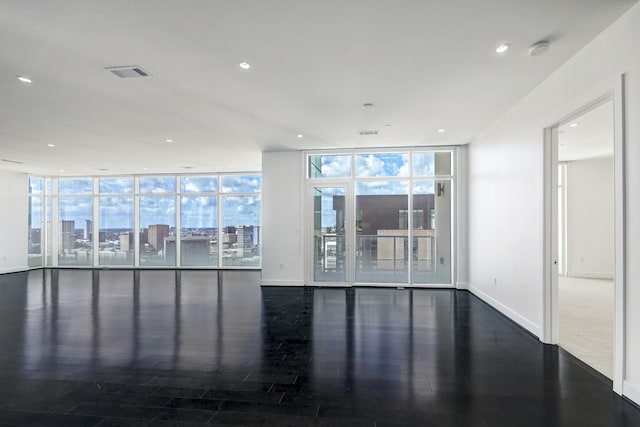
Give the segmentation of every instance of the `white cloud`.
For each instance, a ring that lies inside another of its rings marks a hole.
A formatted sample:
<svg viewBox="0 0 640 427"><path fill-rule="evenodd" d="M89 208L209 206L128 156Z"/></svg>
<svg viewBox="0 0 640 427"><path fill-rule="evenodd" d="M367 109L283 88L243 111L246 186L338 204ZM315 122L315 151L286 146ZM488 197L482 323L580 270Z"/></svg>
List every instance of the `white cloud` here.
<svg viewBox="0 0 640 427"><path fill-rule="evenodd" d="M413 153L413 170L414 176L434 176L434 153L431 152L427 153Z"/></svg>
<svg viewBox="0 0 640 427"><path fill-rule="evenodd" d="M351 177L351 155L340 155L338 156L322 156L322 162L321 171L322 177L330 178L333 177Z"/></svg>

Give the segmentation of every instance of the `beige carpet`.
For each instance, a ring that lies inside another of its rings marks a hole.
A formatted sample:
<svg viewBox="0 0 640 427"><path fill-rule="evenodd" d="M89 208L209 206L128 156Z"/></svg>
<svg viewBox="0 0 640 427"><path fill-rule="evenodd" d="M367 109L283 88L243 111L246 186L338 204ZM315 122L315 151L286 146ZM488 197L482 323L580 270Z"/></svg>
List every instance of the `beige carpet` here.
<svg viewBox="0 0 640 427"><path fill-rule="evenodd" d="M613 377L614 289L612 280L581 279L561 276L559 280L559 303L560 325L559 343L561 347L609 378Z"/></svg>

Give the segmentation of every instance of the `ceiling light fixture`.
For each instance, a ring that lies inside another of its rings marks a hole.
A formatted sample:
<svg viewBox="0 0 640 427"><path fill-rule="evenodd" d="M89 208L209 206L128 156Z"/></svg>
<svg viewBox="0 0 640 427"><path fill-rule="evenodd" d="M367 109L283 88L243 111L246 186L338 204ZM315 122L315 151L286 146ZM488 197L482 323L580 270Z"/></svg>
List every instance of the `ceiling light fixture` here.
<svg viewBox="0 0 640 427"><path fill-rule="evenodd" d="M572 123L568 126L574 128L578 126L578 123L576 122Z"/></svg>
<svg viewBox="0 0 640 427"><path fill-rule="evenodd" d="M48 144L47 145L47 146L52 148L56 147L56 145L51 143L50 143Z"/></svg>
<svg viewBox="0 0 640 427"><path fill-rule="evenodd" d="M238 61L238 65L241 69L245 70L249 70L251 68L251 64L249 62L245 61L240 61L239 63Z"/></svg>
<svg viewBox="0 0 640 427"><path fill-rule="evenodd" d="M305 136L302 134L297 134L297 138L302 138Z"/></svg>
<svg viewBox="0 0 640 427"><path fill-rule="evenodd" d="M169 143L173 143L175 141L172 139L165 139L165 142Z"/></svg>
<svg viewBox="0 0 640 427"><path fill-rule="evenodd" d="M504 53L510 48L510 44L506 43L503 43L496 47L495 51L500 54Z"/></svg>
<svg viewBox="0 0 640 427"><path fill-rule="evenodd" d="M16 77L20 82L28 84L32 83L32 80L29 78L25 76L16 76Z"/></svg>
<svg viewBox="0 0 640 427"><path fill-rule="evenodd" d="M445 129L441 128L436 131L439 133L445 133L446 131Z"/></svg>

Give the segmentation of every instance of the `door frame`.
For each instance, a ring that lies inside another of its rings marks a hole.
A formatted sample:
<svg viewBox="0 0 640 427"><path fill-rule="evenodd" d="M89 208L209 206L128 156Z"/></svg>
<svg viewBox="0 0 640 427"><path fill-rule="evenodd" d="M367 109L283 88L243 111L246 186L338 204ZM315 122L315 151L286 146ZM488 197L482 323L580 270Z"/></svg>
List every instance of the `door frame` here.
<svg viewBox="0 0 640 427"><path fill-rule="evenodd" d="M558 189L558 128L608 101L613 101L614 115L614 274L614 354L613 391L622 396L625 371L626 332L626 309L625 305L626 279L626 209L625 197L626 191L625 147L625 77L623 73L605 92L587 102L583 102L581 107L573 108L570 113L556 116L562 118L554 121L544 129L544 255L543 306L541 335L540 340L545 343L557 344L559 336L558 287Z"/></svg>

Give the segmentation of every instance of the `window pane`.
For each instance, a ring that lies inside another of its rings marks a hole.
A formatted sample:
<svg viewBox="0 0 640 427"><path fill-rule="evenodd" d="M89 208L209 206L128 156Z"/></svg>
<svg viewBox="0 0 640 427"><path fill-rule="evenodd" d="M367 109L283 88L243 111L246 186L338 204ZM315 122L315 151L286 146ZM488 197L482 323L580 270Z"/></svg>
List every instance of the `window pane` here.
<svg viewBox="0 0 640 427"><path fill-rule="evenodd" d="M99 234L100 240L99 265L133 265L135 244L133 225L133 197L101 197L99 209Z"/></svg>
<svg viewBox="0 0 640 427"><path fill-rule="evenodd" d="M223 266L260 266L260 196L222 196L222 234Z"/></svg>
<svg viewBox="0 0 640 427"><path fill-rule="evenodd" d="M326 178L351 177L351 165L352 155L310 155L308 158L309 178Z"/></svg>
<svg viewBox="0 0 640 427"><path fill-rule="evenodd" d="M408 238L408 182L384 181L374 182L356 182L356 281L364 282L406 283L408 279L408 261L409 257Z"/></svg>
<svg viewBox="0 0 640 427"><path fill-rule="evenodd" d="M450 176L452 173L452 152L436 152L434 156L435 160L435 175L440 176Z"/></svg>
<svg viewBox="0 0 640 427"><path fill-rule="evenodd" d="M412 267L413 282L418 283L426 283L447 284L451 283L451 180L426 180L413 182L413 203L414 213L412 250L413 248ZM417 211L421 215L416 215Z"/></svg>
<svg viewBox="0 0 640 427"><path fill-rule="evenodd" d="M133 193L133 178L130 177L126 178L99 178L99 192L102 194L129 194Z"/></svg>
<svg viewBox="0 0 640 427"><path fill-rule="evenodd" d="M222 177L222 191L226 193L233 192L259 192L261 185L261 177L258 175L228 175Z"/></svg>
<svg viewBox="0 0 640 427"><path fill-rule="evenodd" d="M193 196L193 197L181 197L181 265L190 266L217 266L218 262L218 232L217 221L218 213L216 196Z"/></svg>
<svg viewBox="0 0 640 427"><path fill-rule="evenodd" d="M92 245L93 237L90 226L92 215L92 197L59 197L59 265L92 265Z"/></svg>
<svg viewBox="0 0 640 427"><path fill-rule="evenodd" d="M43 209L43 198L40 196L29 196L28 241L28 265L32 267L43 266L42 248L41 241L42 241Z"/></svg>
<svg viewBox="0 0 640 427"><path fill-rule="evenodd" d="M140 197L140 225L141 229L140 238L140 265L161 265L174 266L176 262L175 219L175 197L171 196L163 196L159 197Z"/></svg>
<svg viewBox="0 0 640 427"><path fill-rule="evenodd" d="M346 209L345 196L346 192L344 187L315 187L313 191L314 205L314 227L313 231L314 249L314 281L345 282L346 276L345 207Z"/></svg>
<svg viewBox="0 0 640 427"><path fill-rule="evenodd" d="M414 152L413 155L413 176L433 176L435 172L434 159L434 152Z"/></svg>
<svg viewBox="0 0 640 427"><path fill-rule="evenodd" d="M181 179L181 193L216 192L218 191L218 181L217 176L182 176Z"/></svg>
<svg viewBox="0 0 640 427"><path fill-rule="evenodd" d="M49 196L45 197L46 213L46 220L44 226L46 230L46 259L45 266L52 266L52 229L52 198ZM48 178L47 181L51 181Z"/></svg>
<svg viewBox="0 0 640 427"><path fill-rule="evenodd" d="M29 193L34 195L38 195L43 194L43 179L41 178L33 177L29 177Z"/></svg>
<svg viewBox="0 0 640 427"><path fill-rule="evenodd" d="M356 155L356 177L405 177L409 176L409 157L408 153L383 153L379 154Z"/></svg>
<svg viewBox="0 0 640 427"><path fill-rule="evenodd" d="M176 193L176 186L175 177L170 176L168 177L140 177L140 193L147 194Z"/></svg>
<svg viewBox="0 0 640 427"><path fill-rule="evenodd" d="M92 194L93 188L93 183L92 178L59 178L59 195L80 194Z"/></svg>

